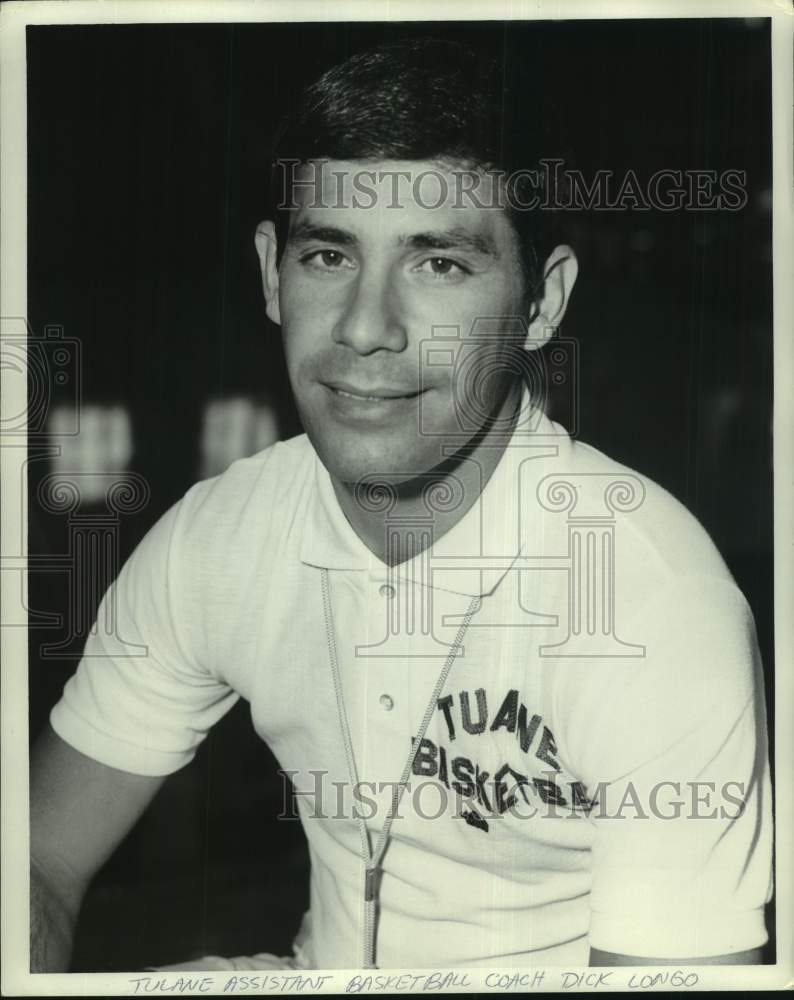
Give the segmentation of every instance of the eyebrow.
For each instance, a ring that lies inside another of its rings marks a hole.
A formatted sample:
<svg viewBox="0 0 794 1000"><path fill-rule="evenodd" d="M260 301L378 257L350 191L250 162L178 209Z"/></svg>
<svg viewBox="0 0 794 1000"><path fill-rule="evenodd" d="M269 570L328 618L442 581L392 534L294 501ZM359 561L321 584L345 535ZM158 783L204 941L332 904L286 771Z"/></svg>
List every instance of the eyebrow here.
<svg viewBox="0 0 794 1000"><path fill-rule="evenodd" d="M461 227L453 227L445 230L428 231L400 237L398 243L411 249L430 250L463 250L498 259L500 254L494 241L490 236L471 232ZM314 223L304 220L296 223L289 233L288 243L303 243L314 241L331 243L341 246L357 246L359 241L355 234L350 231L333 226Z"/></svg>
<svg viewBox="0 0 794 1000"><path fill-rule="evenodd" d="M399 241L415 249L437 250L465 250L496 258L500 255L495 243L491 237L482 234L474 233L460 227L454 227L447 230L418 233Z"/></svg>
<svg viewBox="0 0 794 1000"><path fill-rule="evenodd" d="M313 240L347 246L357 245L358 241L354 234L346 230L333 226L316 224L305 220L295 224L289 231L287 241L289 243L305 243Z"/></svg>

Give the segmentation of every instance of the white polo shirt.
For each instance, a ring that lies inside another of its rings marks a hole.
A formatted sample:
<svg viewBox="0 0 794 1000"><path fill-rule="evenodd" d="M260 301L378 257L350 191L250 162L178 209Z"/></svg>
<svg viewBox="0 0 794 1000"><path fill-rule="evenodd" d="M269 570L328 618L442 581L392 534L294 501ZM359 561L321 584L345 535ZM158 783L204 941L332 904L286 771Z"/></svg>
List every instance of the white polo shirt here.
<svg viewBox="0 0 794 1000"><path fill-rule="evenodd" d="M451 643L473 598L481 597L437 703L392 829L380 886L376 961L381 968L586 965L589 947L640 956L680 959L739 951L765 943L763 909L771 887L771 806L760 668L752 615L705 531L670 494L536 415L532 427L520 425L475 505L423 554L391 570L368 550L344 517L325 469L305 436L275 445L192 487L142 540L106 596L98 621L109 612L116 628L96 630L50 719L57 733L80 751L110 766L140 774L165 775L188 764L208 730L241 696L249 702L254 726L294 782L311 858L311 906L300 935L298 961L309 968L351 968L362 964L363 863L329 660L320 575L327 569L340 674L359 781L357 804L374 841ZM432 522L432 506L456 501L436 493L413 529L420 536ZM129 655L133 643L147 646L147 655Z"/></svg>

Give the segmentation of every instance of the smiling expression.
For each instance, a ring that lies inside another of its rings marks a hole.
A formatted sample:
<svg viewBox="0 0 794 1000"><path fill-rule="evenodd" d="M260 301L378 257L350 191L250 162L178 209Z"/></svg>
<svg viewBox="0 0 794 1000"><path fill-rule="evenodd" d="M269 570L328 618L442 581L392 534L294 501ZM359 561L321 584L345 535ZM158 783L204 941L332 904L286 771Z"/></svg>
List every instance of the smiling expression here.
<svg viewBox="0 0 794 1000"><path fill-rule="evenodd" d="M456 201L454 175L438 164L393 162L363 163L332 161L322 166L323 189L335 192L325 203L299 188L278 273L277 306L268 311L282 325L287 366L297 406L307 434L332 476L349 483L373 475L402 479L429 471L444 459L443 446L462 445L471 421L461 422L461 412L500 415L515 404L515 382L507 365L494 364L494 345L478 343L470 335L476 318L525 315L527 311L517 235L504 211ZM426 364L428 338L438 325L461 331L449 365ZM416 176L431 169L449 179L445 201L412 184L403 184L395 203L393 177L396 170ZM488 376L476 389L476 402L465 397L473 389L458 376L464 354L468 371L481 355ZM356 204L356 178L364 169L373 179L375 204Z"/></svg>

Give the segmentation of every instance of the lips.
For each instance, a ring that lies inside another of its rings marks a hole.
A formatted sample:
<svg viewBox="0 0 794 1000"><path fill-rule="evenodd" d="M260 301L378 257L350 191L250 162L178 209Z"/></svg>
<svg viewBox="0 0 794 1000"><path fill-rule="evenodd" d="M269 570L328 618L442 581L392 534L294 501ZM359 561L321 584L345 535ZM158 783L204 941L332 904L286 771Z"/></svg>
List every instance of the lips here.
<svg viewBox="0 0 794 1000"><path fill-rule="evenodd" d="M348 398L361 401L378 402L411 398L419 395L422 390L414 390L410 388L372 386L358 386L342 381L334 381L332 382L324 383L328 389L343 398Z"/></svg>

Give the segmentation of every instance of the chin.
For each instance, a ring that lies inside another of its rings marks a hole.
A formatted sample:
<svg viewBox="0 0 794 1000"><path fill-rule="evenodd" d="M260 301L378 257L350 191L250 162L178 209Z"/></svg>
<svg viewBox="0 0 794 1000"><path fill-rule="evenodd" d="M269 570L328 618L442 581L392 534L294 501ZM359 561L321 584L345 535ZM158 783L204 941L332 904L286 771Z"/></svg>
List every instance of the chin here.
<svg viewBox="0 0 794 1000"><path fill-rule="evenodd" d="M391 436L379 439L364 439L360 436L347 433L324 433L317 435L307 432L309 437L321 460L332 476L338 480L351 484L371 478L394 485L406 482L438 465L440 451L437 447L431 454L417 452L415 439L410 442L396 440Z"/></svg>

